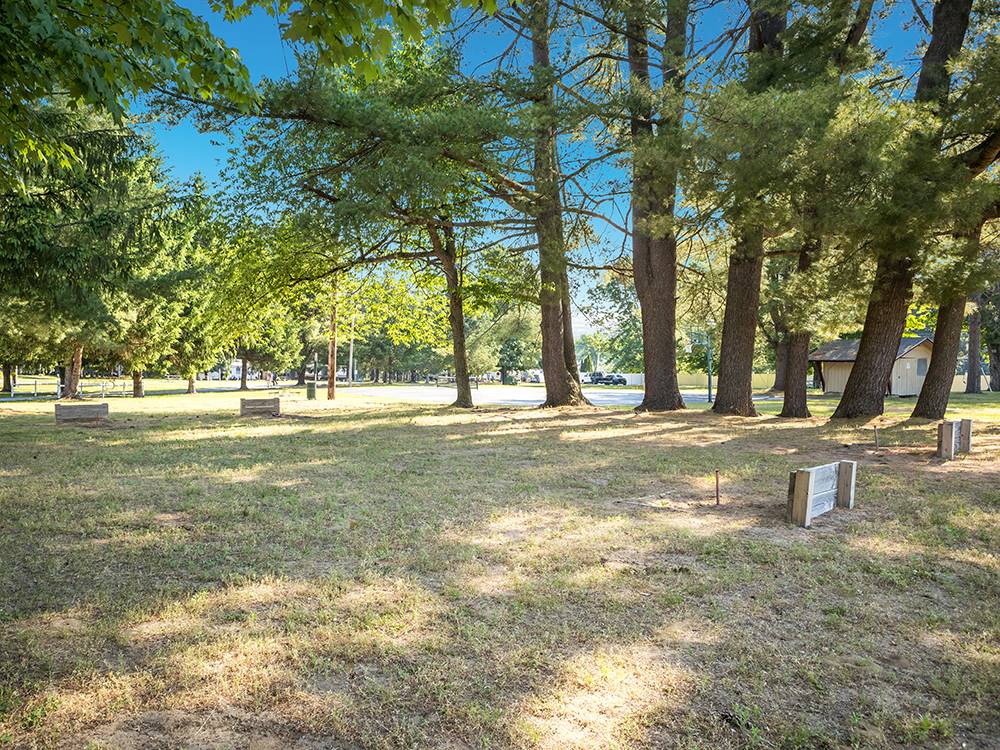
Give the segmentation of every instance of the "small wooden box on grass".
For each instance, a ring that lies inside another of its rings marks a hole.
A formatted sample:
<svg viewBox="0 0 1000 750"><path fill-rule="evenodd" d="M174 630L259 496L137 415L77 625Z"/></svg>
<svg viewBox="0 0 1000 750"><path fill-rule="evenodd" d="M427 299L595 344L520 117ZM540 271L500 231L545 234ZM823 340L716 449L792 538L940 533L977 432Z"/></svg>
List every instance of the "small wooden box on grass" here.
<svg viewBox="0 0 1000 750"><path fill-rule="evenodd" d="M971 453L972 435L972 420L968 419L943 421L938 425L937 450L937 457L947 459L954 459L957 453Z"/></svg>
<svg viewBox="0 0 1000 750"><path fill-rule="evenodd" d="M95 403L91 404L55 404L55 419L57 424L102 422L107 420L109 415L108 403Z"/></svg>
<svg viewBox="0 0 1000 750"><path fill-rule="evenodd" d="M280 397L262 399L240 398L240 416L280 416Z"/></svg>
<svg viewBox="0 0 1000 750"><path fill-rule="evenodd" d="M809 527L813 519L837 507L849 509L853 507L854 501L857 461L841 461L790 472L787 510L789 522L805 527Z"/></svg>

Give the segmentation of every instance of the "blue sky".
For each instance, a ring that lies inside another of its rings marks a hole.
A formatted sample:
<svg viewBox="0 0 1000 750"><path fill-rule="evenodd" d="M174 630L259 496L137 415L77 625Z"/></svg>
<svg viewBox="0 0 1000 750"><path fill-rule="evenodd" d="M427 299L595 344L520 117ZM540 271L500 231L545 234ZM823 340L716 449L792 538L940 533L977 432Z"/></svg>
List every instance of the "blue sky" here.
<svg viewBox="0 0 1000 750"><path fill-rule="evenodd" d="M213 13L206 0L181 0L181 4L208 22L214 32L231 46L237 49L255 81L263 77L275 78L283 76L294 66L294 53L282 40L276 20L262 11L257 11L251 16L236 23L227 23L220 14ZM227 154L225 145L218 145L219 138L198 132L189 122L171 127L156 123L151 127L161 153L175 179L186 180L199 171L212 183L215 179ZM873 20L874 40L877 46L886 50L891 62L909 68L915 64L915 43L920 31L913 22L914 14L910 4L896 2L887 17ZM496 54L501 45L495 34L481 34L466 45L466 64L471 68L479 62ZM701 23L698 34L711 37L719 33L729 19L730 10L723 10ZM930 3L924 0L925 13L930 13Z"/></svg>
<svg viewBox="0 0 1000 750"><path fill-rule="evenodd" d="M228 23L218 14L214 14L205 0L183 0L180 4L188 8L196 15L208 21L214 33L238 50L254 81L264 77L274 78L285 75L287 63L290 68L294 63L294 56L281 39L275 19L260 11L237 23ZM215 178L227 153L226 147L212 144L219 138L198 132L188 121L174 127L158 124L151 127L160 151L175 178L185 180L199 172L212 182Z"/></svg>

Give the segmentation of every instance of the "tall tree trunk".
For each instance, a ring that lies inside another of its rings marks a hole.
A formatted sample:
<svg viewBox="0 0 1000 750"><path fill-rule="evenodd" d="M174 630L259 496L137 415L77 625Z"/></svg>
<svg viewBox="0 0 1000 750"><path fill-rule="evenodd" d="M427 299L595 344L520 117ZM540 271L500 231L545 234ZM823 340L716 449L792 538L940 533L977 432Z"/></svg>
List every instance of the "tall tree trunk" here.
<svg viewBox="0 0 1000 750"><path fill-rule="evenodd" d="M990 390L994 392L1000 392L1000 343L988 346L989 364L989 376Z"/></svg>
<svg viewBox="0 0 1000 750"><path fill-rule="evenodd" d="M889 226L890 235L877 250L879 259L857 356L834 418L868 417L883 413L885 393L905 323L916 266L916 257L906 249L916 247L921 238L912 236L913 229L907 226L905 217L899 227ZM934 5L931 38L923 57L915 93L915 101L938 105L939 110L946 108L950 91L951 77L948 63L961 52L969 22L972 0L938 0ZM919 136L910 147L911 153L906 157L913 165L913 171L918 174L930 157L936 157L941 147L941 132ZM911 186L904 186L888 199L887 222L898 222L907 212L900 204L910 205L914 200Z"/></svg>
<svg viewBox="0 0 1000 750"><path fill-rule="evenodd" d="M556 113L549 43L550 29L548 0L532 0L527 9L527 21L532 43L535 115L539 124L535 127L533 176L535 191L538 197L534 209L534 219L539 247L542 360L546 392L545 406L560 406L586 403L579 381L568 365L575 352L567 350L567 337L572 338L570 312L565 302L569 292L566 288L567 266L562 210L560 175L557 153Z"/></svg>
<svg viewBox="0 0 1000 750"><path fill-rule="evenodd" d="M809 364L808 360L810 337L809 331L797 331L789 334L786 342L787 352L786 379L783 395L783 407L780 416L788 418L806 418L811 416L807 401L807 382L809 371Z"/></svg>
<svg viewBox="0 0 1000 750"><path fill-rule="evenodd" d="M978 294L978 308L981 319L981 335L985 341L988 358L989 388L995 392L1000 391L1000 282Z"/></svg>
<svg viewBox="0 0 1000 750"><path fill-rule="evenodd" d="M299 365L296 370L296 386L306 386L306 373L308 366L309 347L308 346L308 336L306 328L304 327L300 330L299 339L301 346L302 358Z"/></svg>
<svg viewBox="0 0 1000 750"><path fill-rule="evenodd" d="M467 354L463 302L460 274L457 262L457 249L453 228L449 226L443 227L444 243L438 231L433 225L429 225L428 230L433 250L441 265L446 281L449 318L451 332L457 396L451 406L463 408L472 408L473 404Z"/></svg>
<svg viewBox="0 0 1000 750"><path fill-rule="evenodd" d="M568 373L575 382L575 388L582 394L582 386L578 364L576 358L575 338L573 333L572 318L571 289L568 276L568 270L564 265L562 284L562 319L563 325L564 359Z"/></svg>
<svg viewBox="0 0 1000 750"><path fill-rule="evenodd" d="M739 229L728 270L727 293L723 325L723 338L720 352L719 377L715 403L712 408L715 413L753 416L757 414L752 398L753 355L757 328L764 245L764 227L751 224ZM773 57L781 54L782 46L779 37L788 24L785 8L776 10L757 3L751 13L748 51ZM761 91L766 89L774 75L766 65L763 71L749 71L747 87L752 91ZM752 154L745 157L752 159Z"/></svg>
<svg viewBox="0 0 1000 750"><path fill-rule="evenodd" d="M189 375L187 381L187 394L195 394L197 391L196 383L196 379L195 375Z"/></svg>
<svg viewBox="0 0 1000 750"><path fill-rule="evenodd" d="M870 417L882 414L884 409L884 398L889 386L893 366L896 360L909 304L913 278L910 261L906 259L882 258L878 263L875 286L870 297L858 352L839 404L833 415L834 418Z"/></svg>
<svg viewBox="0 0 1000 750"><path fill-rule="evenodd" d="M664 223L670 228L674 212L677 183L677 168L659 169L646 158L657 137L653 131L654 112L651 103L651 84L646 9L640 5L631 12L627 21L627 46L634 101L641 103L635 105L630 120L633 143L632 222L633 274L640 307L643 345L644 398L637 410L664 411L685 408L677 377L676 344L676 237L672 228L662 229ZM687 30L688 0L671 0L667 7L667 25L663 72L664 86L672 87L675 92L683 86L682 68ZM678 106L677 111L665 113L660 128L674 136L679 132L680 110Z"/></svg>
<svg viewBox="0 0 1000 750"><path fill-rule="evenodd" d="M140 398L144 397L144 387L143 372L140 370L136 370L132 372L133 394L133 398Z"/></svg>
<svg viewBox="0 0 1000 750"><path fill-rule="evenodd" d="M786 390L787 374L787 367L789 359L790 335L786 332L780 332L778 337L774 345L775 361L775 377L774 382L770 390L773 392L782 392Z"/></svg>
<svg viewBox="0 0 1000 750"><path fill-rule="evenodd" d="M960 347L969 279L960 276L954 280L952 289L946 292L938 311L937 323L935 329L933 354L912 416L933 419L943 419L948 404L957 366L957 360ZM956 232L956 239L964 237L966 244L964 255L964 267L972 267L980 251L982 224L971 231Z"/></svg>
<svg viewBox="0 0 1000 750"><path fill-rule="evenodd" d="M782 417L791 418L806 418L811 416L807 401L807 380L809 372L809 354L810 332L801 326L798 305L792 300L793 315L790 322L777 327L784 343L785 355ZM800 274L807 272L822 250L823 244L821 237L813 231L814 227L811 223L810 228L805 237L799 252L795 273ZM816 213L812 210L807 210L805 216L812 218Z"/></svg>
<svg viewBox="0 0 1000 750"><path fill-rule="evenodd" d="M956 370L965 306L964 296L952 300L939 306L934 336L933 352L927 372L911 417L931 419L942 419L945 415Z"/></svg>
<svg viewBox="0 0 1000 750"><path fill-rule="evenodd" d="M981 356L982 334L981 326L982 319L979 307L981 295L973 295L971 300L976 306L972 313L968 316L968 349L966 385L965 392L971 394L977 394L982 392L981 380L982 362Z"/></svg>
<svg viewBox="0 0 1000 750"><path fill-rule="evenodd" d="M80 344L75 344L71 360L65 372L65 381L62 393L62 398L67 399L78 398L82 368L82 362L83 346Z"/></svg>
<svg viewBox="0 0 1000 750"><path fill-rule="evenodd" d="M338 343L338 321L337 288L336 279L334 280L333 297L329 322L328 363L327 396L327 400L335 400L336 394L337 357Z"/></svg>
<svg viewBox="0 0 1000 750"><path fill-rule="evenodd" d="M757 416L752 397L752 375L763 260L763 232L759 227L740 232L728 268L727 291L716 397L712 410L716 413L749 416Z"/></svg>
<svg viewBox="0 0 1000 750"><path fill-rule="evenodd" d="M12 375L13 367L11 363L5 363L2 368L3 370L3 381L1 390L3 394L9 394L11 390L13 383Z"/></svg>
<svg viewBox="0 0 1000 750"><path fill-rule="evenodd" d="M241 362L240 390L244 391L248 390L248 362L246 357L242 357Z"/></svg>

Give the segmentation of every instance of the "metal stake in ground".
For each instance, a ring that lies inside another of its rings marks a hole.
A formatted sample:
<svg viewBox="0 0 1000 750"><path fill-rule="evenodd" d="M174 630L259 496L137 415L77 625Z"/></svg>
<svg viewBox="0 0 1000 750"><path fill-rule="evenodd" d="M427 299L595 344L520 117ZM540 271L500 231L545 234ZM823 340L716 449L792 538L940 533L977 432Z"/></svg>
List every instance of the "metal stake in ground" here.
<svg viewBox="0 0 1000 750"><path fill-rule="evenodd" d="M720 505L720 474L719 470L715 470L715 494L716 506Z"/></svg>
<svg viewBox="0 0 1000 750"><path fill-rule="evenodd" d="M880 447L879 432L879 427L875 425L874 429L875 447L877 451Z"/></svg>

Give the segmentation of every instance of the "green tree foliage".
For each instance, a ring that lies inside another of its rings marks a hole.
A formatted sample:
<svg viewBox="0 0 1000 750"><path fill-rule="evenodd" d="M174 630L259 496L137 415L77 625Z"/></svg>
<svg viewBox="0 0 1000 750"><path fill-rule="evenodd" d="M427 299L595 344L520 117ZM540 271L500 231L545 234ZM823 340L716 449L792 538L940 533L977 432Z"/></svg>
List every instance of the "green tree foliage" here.
<svg viewBox="0 0 1000 750"><path fill-rule="evenodd" d="M66 140L78 143L80 159L70 166L44 165L24 172L24 189L3 194L0 216L0 285L8 300L17 300L50 323L55 359L71 363L66 395L74 396L84 353L107 370L123 365L137 371L162 357L176 335L178 306L172 297L175 251L180 237L176 230L174 198L164 186L159 161L153 156L151 143L128 128L115 126L106 115L54 105L39 108L43 116L59 123Z"/></svg>
<svg viewBox="0 0 1000 750"><path fill-rule="evenodd" d="M0 89L5 92L0 107L0 191L24 185L23 172L47 164L66 167L82 156L79 145L65 138L61 124L39 109L37 103L65 95L74 107L85 106L111 115L117 125L124 123L129 97L169 85L184 95L204 100L218 93L242 107L252 104L255 94L238 54L211 33L206 22L171 0L7 0L0 7Z"/></svg>
<svg viewBox="0 0 1000 750"><path fill-rule="evenodd" d="M482 307L470 320L468 328L469 371L475 375L502 370L503 351L506 345L511 352L519 352L519 365L506 368L519 370L538 367L540 362L540 337L538 312L531 306L512 306L501 303Z"/></svg>
<svg viewBox="0 0 1000 750"><path fill-rule="evenodd" d="M244 323L244 331L236 345L235 353L238 358L247 360L250 365L259 370L282 372L298 365L300 346L298 334L298 323L290 309L274 304L256 309L251 318Z"/></svg>
<svg viewBox="0 0 1000 750"><path fill-rule="evenodd" d="M359 275L341 277L339 316L342 322L339 361L341 366L347 365L347 351L343 345L352 323L355 337L355 362L358 372L377 370L381 373L417 371L422 374L437 373L449 366L450 358L447 336L448 328L445 302L433 276L420 277L403 269L385 266Z"/></svg>
<svg viewBox="0 0 1000 750"><path fill-rule="evenodd" d="M501 381L506 381L507 375L510 371L516 371L527 367L526 361L526 352L524 342L515 338L505 340L501 345L497 366L501 375Z"/></svg>
<svg viewBox="0 0 1000 750"><path fill-rule="evenodd" d="M131 204L138 209L156 210L157 216L152 223L154 231L146 233L143 243L132 251L133 268L123 288L104 292L107 319L91 321L95 326L103 329L100 341L91 346L88 359L93 360L96 354L106 361L106 370L119 365L140 380L143 371L165 361L181 333L185 308L183 296L185 276L191 269L187 268L191 233L185 225L183 213L175 209L175 198L162 187L162 177L154 160L146 159L146 171L133 178L129 199Z"/></svg>
<svg viewBox="0 0 1000 750"><path fill-rule="evenodd" d="M298 339L300 346L296 367L298 380L300 385L305 382L307 370L311 368L314 362L327 358L329 343L329 315L323 320L323 313L314 295L304 295L298 302L293 304L295 316L299 323Z"/></svg>
<svg viewBox="0 0 1000 750"><path fill-rule="evenodd" d="M391 21L405 39L417 40L428 27L436 28L450 21L453 6L460 4L452 0L368 0L364 2L345 2L341 0L314 0L306 3L290 0L212 0L213 7L224 10L228 19L242 17L259 7L281 20L282 37L291 42L306 44L318 50L320 61L326 65L350 63L367 77L374 77L379 62L387 57L393 46L393 35L384 22ZM465 0L464 5L480 7L488 11L496 8L495 0L488 0L481 4Z"/></svg>
<svg viewBox="0 0 1000 750"><path fill-rule="evenodd" d="M0 87L6 93L0 107L0 155L0 190L19 185L24 166L52 161L65 166L78 157L77 151L45 117L39 117L35 104L65 94L72 102L108 112L119 125L128 111L129 99L140 93L169 89L181 98L197 101L220 97L239 109L255 107L256 94L237 52L212 34L207 23L173 0L7 0L0 8L0 47L5 51L0 67ZM390 19L405 37L416 38L426 29L450 20L452 0L379 0L375 2L348 2L325 0L303 3L292 0L212 0L211 6L232 21L261 8L281 21L281 34L287 41L313 46L324 64L351 63L369 77L373 75L379 60L389 52L393 36L383 23Z"/></svg>
<svg viewBox="0 0 1000 750"><path fill-rule="evenodd" d="M79 313L89 307L92 314L100 314L107 291L123 288L136 264L143 244L157 232L156 221L164 204L136 192L152 179L151 145L128 128L114 126L108 118L89 110L70 111L63 105L38 107L38 115L54 125L63 141L72 144L80 159L70 167L52 164L22 171L25 190L0 193L0 286L6 295L26 300L52 313Z"/></svg>
<svg viewBox="0 0 1000 750"><path fill-rule="evenodd" d="M178 259L179 277L174 290L175 299L180 307L178 316L179 328L167 360L168 368L189 379L189 387L193 387L196 374L213 366L231 343L226 323L229 308L218 292L221 281L220 265L224 262L228 240L227 229L218 217L215 202L206 194L203 182L196 178L179 212L178 220L185 233L181 255Z"/></svg>
<svg viewBox="0 0 1000 750"><path fill-rule="evenodd" d="M0 296L0 365L10 366L34 363L50 364L54 361L53 354L59 343L59 326L33 306L20 299L5 299Z"/></svg>
<svg viewBox="0 0 1000 750"><path fill-rule="evenodd" d="M581 372L591 372L601 369L608 360L608 344L607 339L603 334L595 332L580 335L576 341L576 357L581 360ZM589 365L585 364L589 361Z"/></svg>
<svg viewBox="0 0 1000 750"><path fill-rule="evenodd" d="M643 372L642 342L642 324L639 313L638 299L633 285L630 280L617 275L609 275L603 283L588 289L588 303L584 311L606 338L604 366L612 370L627 372Z"/></svg>

